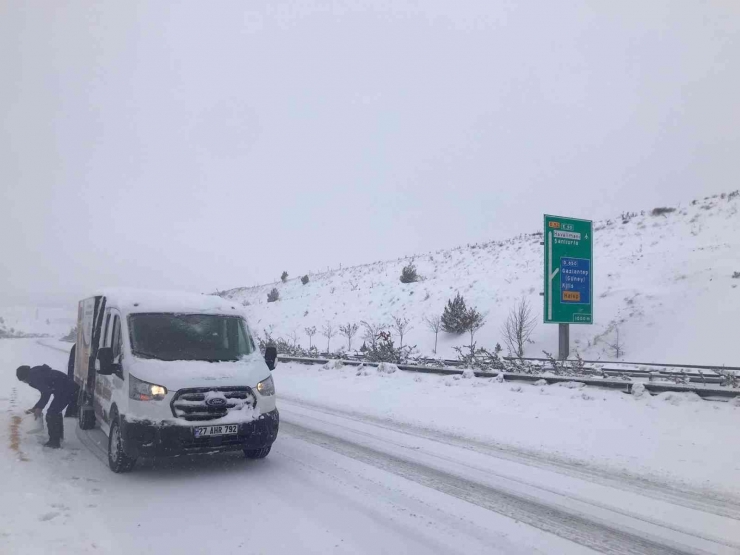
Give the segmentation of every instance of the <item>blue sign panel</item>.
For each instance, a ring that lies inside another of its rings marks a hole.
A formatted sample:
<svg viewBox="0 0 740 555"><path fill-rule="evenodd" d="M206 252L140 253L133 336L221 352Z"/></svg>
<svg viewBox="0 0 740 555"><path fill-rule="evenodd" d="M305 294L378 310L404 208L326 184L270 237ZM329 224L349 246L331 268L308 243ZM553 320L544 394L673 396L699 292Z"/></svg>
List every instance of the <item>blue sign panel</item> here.
<svg viewBox="0 0 740 555"><path fill-rule="evenodd" d="M571 304L589 304L591 301L591 261L587 259L562 257L560 261L561 302Z"/></svg>

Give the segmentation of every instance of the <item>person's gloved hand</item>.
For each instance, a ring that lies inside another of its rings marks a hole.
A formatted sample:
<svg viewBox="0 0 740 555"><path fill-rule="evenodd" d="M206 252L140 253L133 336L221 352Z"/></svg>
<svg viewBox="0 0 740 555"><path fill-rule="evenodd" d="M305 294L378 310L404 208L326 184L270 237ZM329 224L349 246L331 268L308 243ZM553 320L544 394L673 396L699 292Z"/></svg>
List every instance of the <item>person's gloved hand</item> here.
<svg viewBox="0 0 740 555"><path fill-rule="evenodd" d="M44 411L40 408L33 407L35 408L30 409L26 411L26 414L34 414L35 421L42 417Z"/></svg>

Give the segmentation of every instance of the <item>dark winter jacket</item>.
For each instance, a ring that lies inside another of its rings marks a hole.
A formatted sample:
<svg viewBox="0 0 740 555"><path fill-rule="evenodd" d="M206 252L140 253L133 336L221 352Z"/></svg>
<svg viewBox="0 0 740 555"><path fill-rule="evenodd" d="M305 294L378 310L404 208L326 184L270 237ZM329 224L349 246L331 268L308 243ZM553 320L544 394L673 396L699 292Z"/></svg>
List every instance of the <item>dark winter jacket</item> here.
<svg viewBox="0 0 740 555"><path fill-rule="evenodd" d="M49 401L51 395L67 395L74 391L74 382L68 378L68 376L62 372L52 369L47 365L42 365L31 368L28 375L27 384L40 391L41 397L34 408L44 409Z"/></svg>

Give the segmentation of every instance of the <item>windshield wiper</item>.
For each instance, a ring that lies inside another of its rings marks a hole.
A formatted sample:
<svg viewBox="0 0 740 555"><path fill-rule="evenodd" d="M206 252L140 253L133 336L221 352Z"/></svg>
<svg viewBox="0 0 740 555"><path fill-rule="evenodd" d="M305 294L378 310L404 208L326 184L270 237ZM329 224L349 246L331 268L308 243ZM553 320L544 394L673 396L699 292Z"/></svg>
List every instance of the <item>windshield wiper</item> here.
<svg viewBox="0 0 740 555"><path fill-rule="evenodd" d="M132 350L133 354L141 358L154 359L165 360L167 359L162 358L160 354L143 351L137 350Z"/></svg>

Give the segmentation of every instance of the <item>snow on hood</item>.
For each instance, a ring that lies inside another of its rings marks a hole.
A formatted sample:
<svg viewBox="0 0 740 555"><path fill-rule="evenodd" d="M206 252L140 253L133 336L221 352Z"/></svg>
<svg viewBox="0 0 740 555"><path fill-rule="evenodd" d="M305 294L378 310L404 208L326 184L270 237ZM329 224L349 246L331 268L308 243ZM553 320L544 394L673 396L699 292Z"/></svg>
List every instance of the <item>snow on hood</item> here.
<svg viewBox="0 0 740 555"><path fill-rule="evenodd" d="M128 364L129 373L138 379L166 387L170 391L176 391L180 389L196 387L223 386L248 386L253 387L259 382L269 377L271 373L260 354L256 352L236 362L175 361L165 361L132 357L132 362Z"/></svg>

